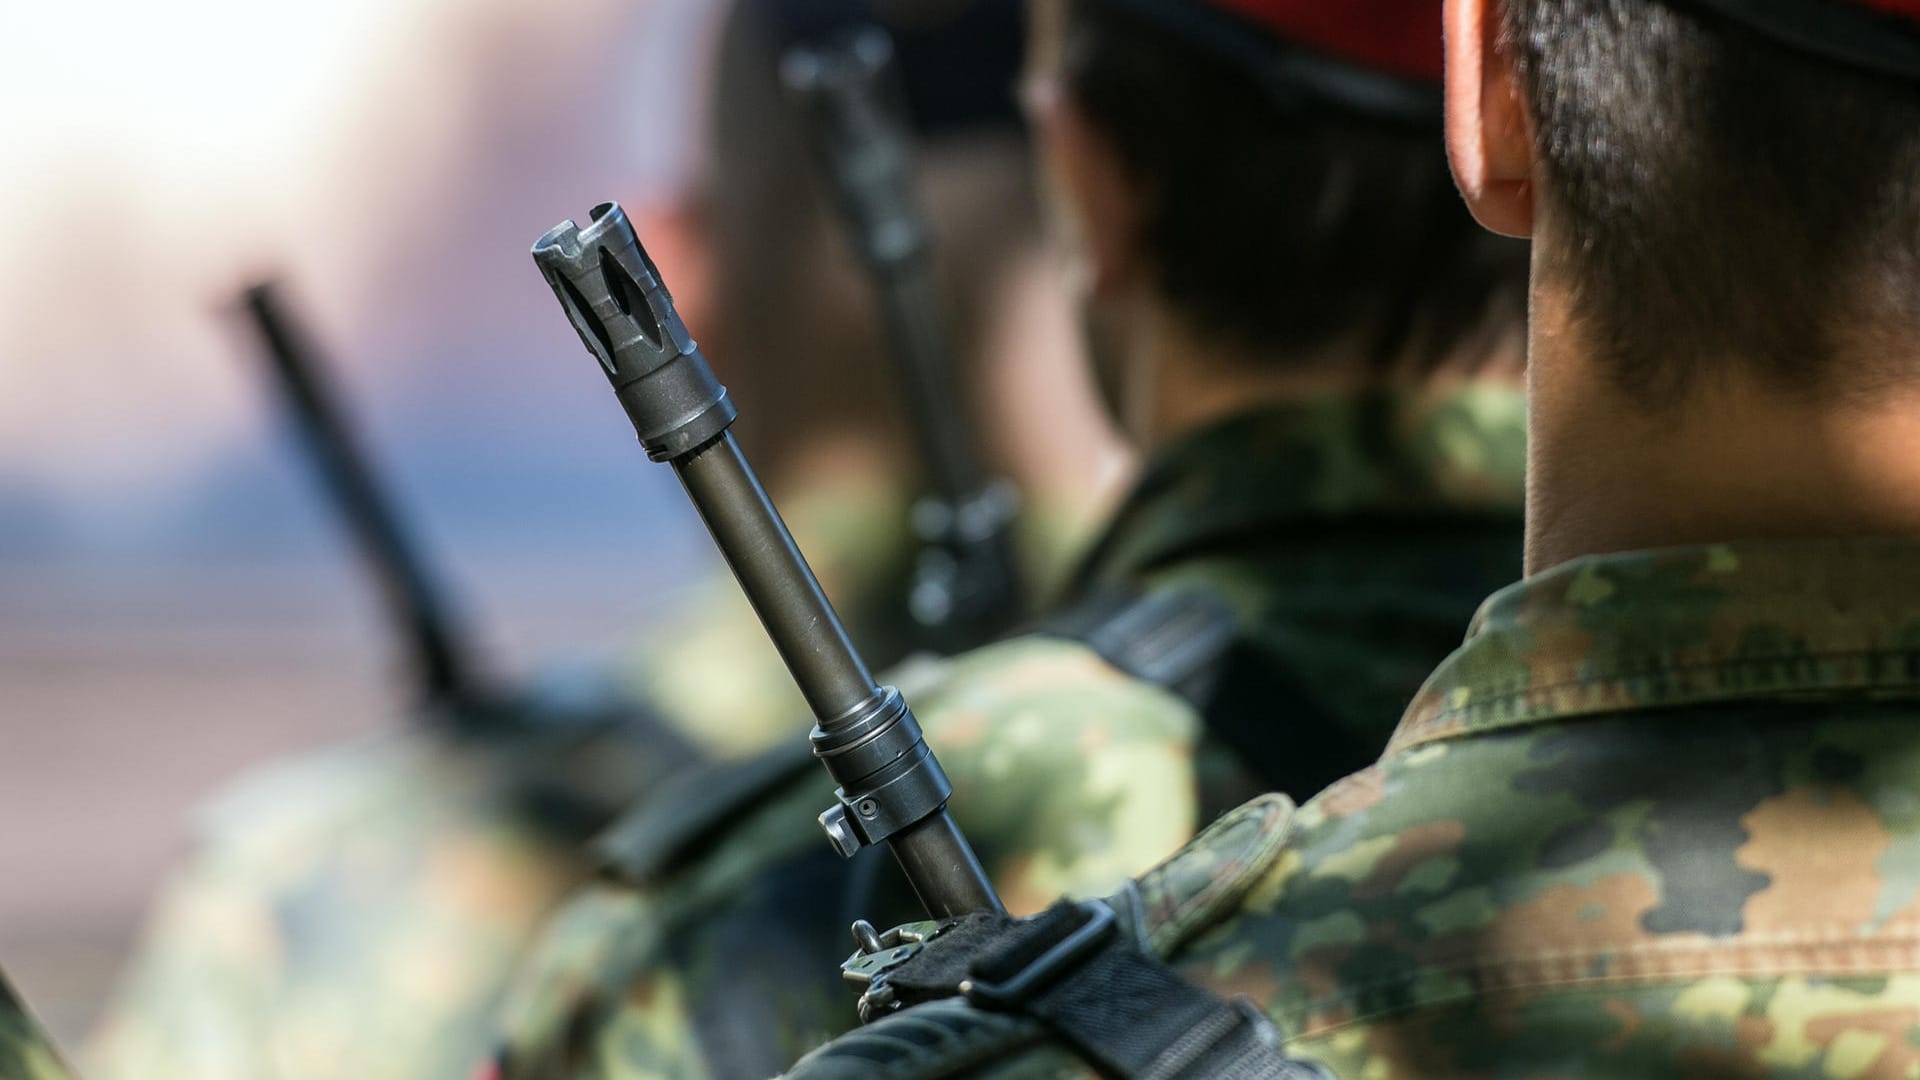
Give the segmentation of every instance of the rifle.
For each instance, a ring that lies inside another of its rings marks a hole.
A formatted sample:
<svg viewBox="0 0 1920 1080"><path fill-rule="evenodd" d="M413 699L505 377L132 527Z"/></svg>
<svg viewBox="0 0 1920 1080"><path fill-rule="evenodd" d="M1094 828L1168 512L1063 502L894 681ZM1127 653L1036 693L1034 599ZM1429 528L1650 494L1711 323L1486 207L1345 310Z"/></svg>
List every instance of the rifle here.
<svg viewBox="0 0 1920 1080"><path fill-rule="evenodd" d="M819 817L829 839L843 858L877 842L888 844L924 906L935 919L1002 908L980 864L946 808L952 785L922 736L920 728L899 690L875 682L730 430L738 412L675 310L671 296L620 207L611 202L595 207L584 230L569 219L539 238L531 255L590 353L599 360L651 461L670 463L814 714L811 749L836 782L836 804Z"/></svg>
<svg viewBox="0 0 1920 1080"><path fill-rule="evenodd" d="M909 600L910 612L946 652L977 644L1011 628L1022 614L1022 585L1012 537L1019 497L1010 483L989 478L973 431L957 404L964 401L930 268L931 234L911 181L911 141L890 37L878 27L864 27L821 44L790 48L781 61L781 79L805 117L809 140L882 310L890 351L904 389L931 492L916 504L911 518L921 547Z"/></svg>
<svg viewBox="0 0 1920 1080"><path fill-rule="evenodd" d="M410 647L422 697L431 702L471 701L478 693L470 648L383 490L313 359L313 353L284 312L276 286L265 281L246 288L242 304L261 339L268 366L287 403L307 451L382 592L392 618Z"/></svg>

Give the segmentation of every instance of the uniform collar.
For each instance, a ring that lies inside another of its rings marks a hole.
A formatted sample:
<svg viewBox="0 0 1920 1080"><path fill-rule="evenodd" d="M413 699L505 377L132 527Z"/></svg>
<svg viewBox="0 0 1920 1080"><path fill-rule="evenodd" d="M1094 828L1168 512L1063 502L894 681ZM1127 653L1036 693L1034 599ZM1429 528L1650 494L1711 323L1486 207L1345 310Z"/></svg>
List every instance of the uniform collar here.
<svg viewBox="0 0 1920 1080"><path fill-rule="evenodd" d="M1422 518L1468 514L1518 515L1524 497L1524 398L1517 388L1479 382L1436 388L1345 392L1247 411L1176 440L1155 454L1074 577L1075 590L1136 579L1193 551L1303 523L1359 517Z"/></svg>
<svg viewBox="0 0 1920 1080"><path fill-rule="evenodd" d="M1504 589L1484 603L1463 646L1439 667L1406 711L1389 747L1390 753L1441 740L1596 714L1759 700L1820 700L1852 695L1894 698L1920 697L1920 541L1893 539L1753 541L1582 558Z"/></svg>

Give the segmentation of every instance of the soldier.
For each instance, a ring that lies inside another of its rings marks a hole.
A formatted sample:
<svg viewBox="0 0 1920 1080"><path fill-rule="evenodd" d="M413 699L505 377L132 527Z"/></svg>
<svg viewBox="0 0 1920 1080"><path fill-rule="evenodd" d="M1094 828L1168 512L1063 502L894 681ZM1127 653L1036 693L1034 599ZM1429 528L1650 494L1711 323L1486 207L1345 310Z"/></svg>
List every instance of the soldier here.
<svg viewBox="0 0 1920 1080"><path fill-rule="evenodd" d="M1423 672L1458 642L1479 590L1517 575L1522 417L1517 393L1525 248L1480 234L1459 203L1440 151L1439 42L1435 1L1347 5L1335 16L1220 2L1092 8L1064 26L1051 8L1036 20L1032 107L1096 343L1116 412L1148 457L1142 477L1077 570L1065 603L1036 632L898 677L956 786L952 806L1010 906L1028 911L1063 891L1090 893L1150 864L1257 783L1309 792L1375 756ZM877 851L840 863L809 820L830 798L806 757L756 784L703 778L624 821L608 839L603 877L563 911L509 1010L499 1073L509 1078L761 1076L855 1020L852 998L835 974L849 917L912 913ZM1246 67L1247 54L1299 36L1298 70L1276 73ZM1390 18L1425 12L1406 34ZM743 426L756 403L740 392Z"/></svg>
<svg viewBox="0 0 1920 1080"><path fill-rule="evenodd" d="M0 1080L72 1080L52 1043L8 982L4 972L0 972Z"/></svg>
<svg viewBox="0 0 1920 1080"><path fill-rule="evenodd" d="M666 612L624 663L623 681L653 706L675 736L643 743L632 730L582 730L532 717L424 717L413 727L283 762L243 779L212 808L190 858L170 886L86 1062L93 1077L147 1080L463 1080L487 1050L501 992L540 919L593 870L584 844L671 764L673 742L720 761L792 739L800 701L730 579L699 584L681 612ZM811 163L784 103L761 22L727 36L720 54L711 178L685 219L694 222L726 320L711 334L737 363L727 373L746 391L783 402L744 433L764 459L783 466L768 475L863 642L897 660L912 640L905 609L910 459L870 302L825 201L811 190ZM973 73L978 87L937 86L910 101L932 146L923 158L958 352L970 359L975 392L1006 394L1037 379L1060 409L1016 419L1009 471L1028 486L1030 514L1042 538L1058 530L1105 461L1098 438L1079 437L1071 455L1053 456L1043 424L1072 440L1100 418L1073 351L1072 325L1037 248L1037 213L1011 85L1018 70L1019 12L1008 0L973 16L945 59ZM902 48L938 49L944 30L934 19Z"/></svg>
<svg viewBox="0 0 1920 1080"><path fill-rule="evenodd" d="M1914 436L1920 292L1920 7L1908 0L1679 3L1667 0L1447 0L1448 145L1465 199L1489 228L1533 237L1528 580L1489 599L1463 648L1442 664L1406 712L1383 759L1298 808L1269 795L1114 899L1126 933L1049 971L1051 986L999 1013L950 998L890 1018L805 1062L793 1076L1077 1076L1117 1052L1115 1038L1056 1012L1061 1001L1112 994L1101 965L1141 966L1140 940L1186 978L1159 983L1167 995L1251 996L1295 1055L1345 1078L1830 1077L1881 1080L1920 1073L1920 779L1920 465ZM1032 951L1100 916L1091 907L1022 939ZM1165 1007L1150 996L1105 1000L1134 1017Z"/></svg>

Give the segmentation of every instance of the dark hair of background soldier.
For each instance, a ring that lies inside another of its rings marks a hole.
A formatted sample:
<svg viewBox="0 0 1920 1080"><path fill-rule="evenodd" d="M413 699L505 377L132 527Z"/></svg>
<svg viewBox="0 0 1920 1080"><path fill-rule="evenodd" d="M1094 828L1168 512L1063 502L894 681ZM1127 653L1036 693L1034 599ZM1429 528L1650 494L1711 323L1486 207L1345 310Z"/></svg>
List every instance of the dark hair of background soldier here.
<svg viewBox="0 0 1920 1080"><path fill-rule="evenodd" d="M1262 355L1296 356L1357 340L1369 342L1378 365L1425 368L1510 343L1525 314L1526 246L1487 234L1473 223L1451 181L1437 121L1429 131L1376 123L1329 109L1284 107L1253 78L1132 15L1091 0L1070 0L1060 58L1063 82L1092 122L1111 142L1147 198L1142 241L1165 299L1198 330Z"/></svg>
<svg viewBox="0 0 1920 1080"><path fill-rule="evenodd" d="M796 114L778 81L779 32L756 3L733 3L721 29L709 109L704 211L713 247L715 328L694 328L742 409L736 432L775 492L787 485L787 451L821 439L853 435L884 448L882 460L902 460L908 446L901 391L885 350L877 304L831 208ZM1038 209L1027 146L1015 127L985 123L919 141L916 163L933 238L935 272L947 299L956 356L971 390L980 373L967 366L1009 264L1039 244Z"/></svg>
<svg viewBox="0 0 1920 1080"><path fill-rule="evenodd" d="M1621 388L1649 407L1676 399L1715 367L1739 362L1785 390L1827 398L1856 398L1915 375L1913 334L1920 325L1920 87L1862 73L1787 48L1716 18L1645 0L1517 0L1506 5L1505 44L1519 66L1536 129L1549 212L1564 219L1564 236L1542 269L1572 284L1572 316L1610 364ZM1845 348L1908 358L1883 370L1835 369L1830 359Z"/></svg>

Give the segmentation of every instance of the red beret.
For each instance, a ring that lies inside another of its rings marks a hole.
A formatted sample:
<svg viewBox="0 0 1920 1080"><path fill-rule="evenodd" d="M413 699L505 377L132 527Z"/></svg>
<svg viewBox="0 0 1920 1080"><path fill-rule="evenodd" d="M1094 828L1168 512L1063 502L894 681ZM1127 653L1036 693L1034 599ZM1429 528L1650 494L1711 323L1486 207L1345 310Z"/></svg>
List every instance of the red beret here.
<svg viewBox="0 0 1920 1080"><path fill-rule="evenodd" d="M1441 0L1203 0L1209 4L1259 26L1286 41L1300 44L1353 64L1411 80L1438 82L1442 76L1443 58ZM1919 10L1920 0L1868 0Z"/></svg>
<svg viewBox="0 0 1920 1080"><path fill-rule="evenodd" d="M1920 0L1854 0L1858 5L1887 15L1920 21Z"/></svg>

